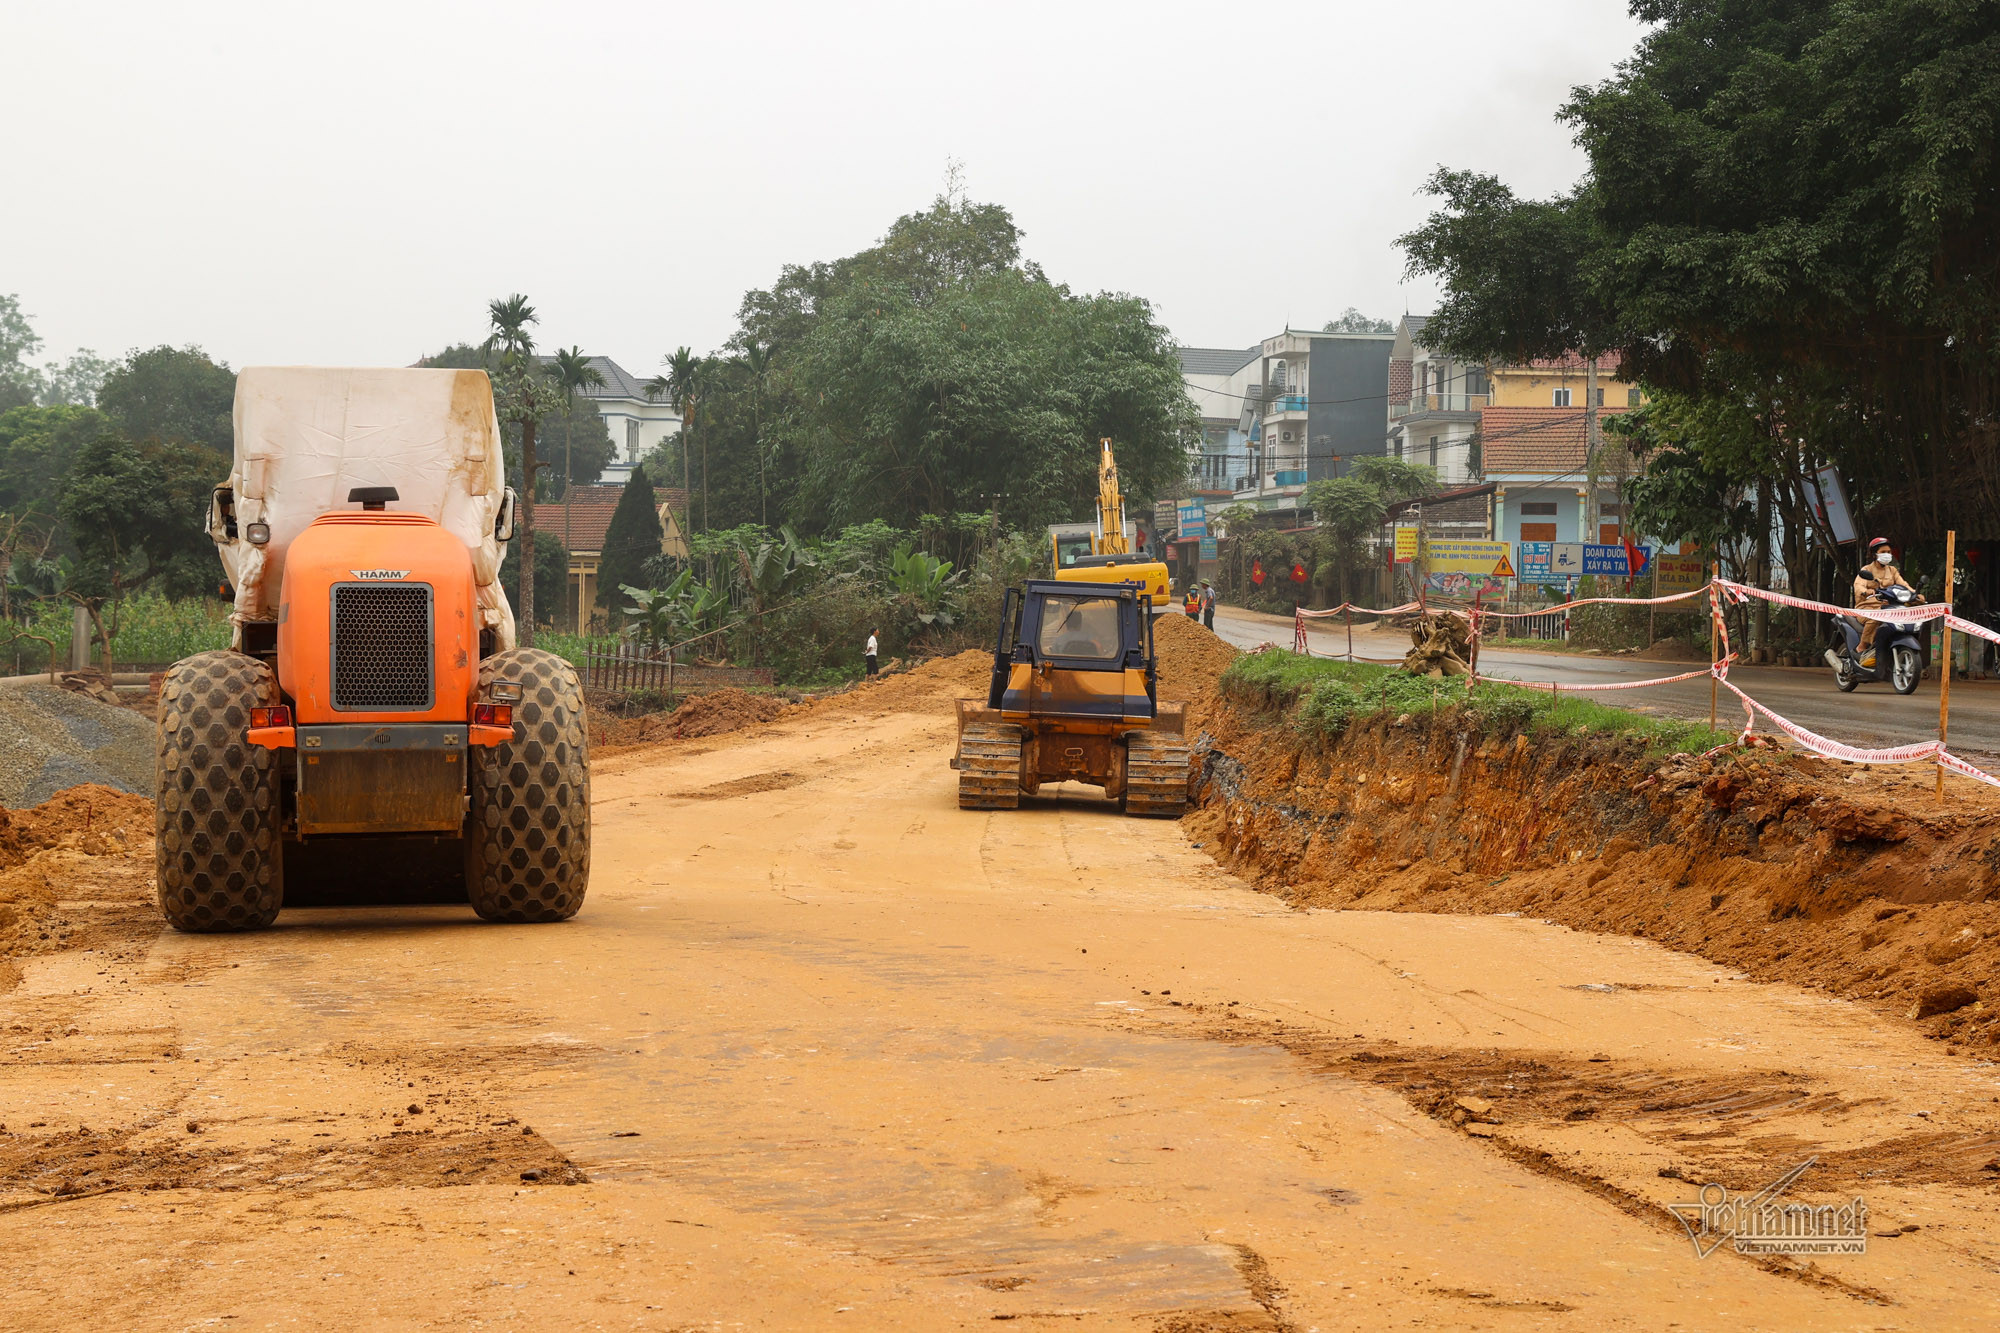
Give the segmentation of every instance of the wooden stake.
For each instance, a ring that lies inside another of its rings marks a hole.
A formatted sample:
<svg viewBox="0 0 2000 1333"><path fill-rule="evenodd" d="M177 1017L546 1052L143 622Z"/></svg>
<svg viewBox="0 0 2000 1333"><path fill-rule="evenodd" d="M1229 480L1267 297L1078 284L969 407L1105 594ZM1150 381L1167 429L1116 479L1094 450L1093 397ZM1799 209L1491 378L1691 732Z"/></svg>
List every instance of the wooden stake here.
<svg viewBox="0 0 2000 1333"><path fill-rule="evenodd" d="M1712 581L1710 587L1711 609L1710 623L1711 637L1711 708L1709 726L1710 731L1715 731L1719 683L1712 670L1719 658L1719 643L1717 635L1717 625L1718 605L1714 580L1719 580L1720 562L1715 562L1712 566Z"/></svg>
<svg viewBox="0 0 2000 1333"><path fill-rule="evenodd" d="M1352 615L1351 606L1344 605L1343 613L1346 626L1347 638L1347 657L1350 663L1353 659L1352 628Z"/></svg>
<svg viewBox="0 0 2000 1333"><path fill-rule="evenodd" d="M1942 637L1939 736L1941 754L1946 744L1948 726L1949 689L1952 671L1952 649L1951 628L1948 620L1941 625ZM1949 615L1953 599L1955 568L1955 529L1947 532L1947 543L1943 599ZM1936 799L1941 804L1944 799L1944 768L1941 762L1936 768Z"/></svg>

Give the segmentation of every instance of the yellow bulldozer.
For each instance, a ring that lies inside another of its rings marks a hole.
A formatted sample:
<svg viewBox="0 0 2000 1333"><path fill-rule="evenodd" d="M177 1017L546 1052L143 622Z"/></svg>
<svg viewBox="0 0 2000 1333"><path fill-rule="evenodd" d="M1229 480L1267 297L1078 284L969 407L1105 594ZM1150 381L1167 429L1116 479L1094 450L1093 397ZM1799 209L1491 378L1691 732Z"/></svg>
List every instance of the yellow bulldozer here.
<svg viewBox="0 0 2000 1333"><path fill-rule="evenodd" d="M1070 781L1099 786L1129 814L1179 817L1187 806L1191 756L1184 729L1185 704L1160 701L1152 618L1145 589L1135 584L1034 580L1006 593L987 698L957 701L958 745L951 766L959 772L959 806L966 810L1012 809L1043 784Z"/></svg>

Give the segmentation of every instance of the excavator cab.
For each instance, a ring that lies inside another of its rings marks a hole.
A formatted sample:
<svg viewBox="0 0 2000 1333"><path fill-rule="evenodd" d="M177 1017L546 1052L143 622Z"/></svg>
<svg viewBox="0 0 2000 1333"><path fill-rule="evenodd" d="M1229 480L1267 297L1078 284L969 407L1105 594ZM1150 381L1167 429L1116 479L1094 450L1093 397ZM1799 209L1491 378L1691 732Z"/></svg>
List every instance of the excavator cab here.
<svg viewBox="0 0 2000 1333"><path fill-rule="evenodd" d="M1100 787L1130 813L1178 816L1185 809L1190 758L1183 731L1184 705L1159 701L1157 665L1147 593L1132 584L1034 580L1005 596L986 700L958 702L959 746L951 765L960 772L960 806L969 809L1016 808L1022 793L1035 794L1043 783L1073 781Z"/></svg>

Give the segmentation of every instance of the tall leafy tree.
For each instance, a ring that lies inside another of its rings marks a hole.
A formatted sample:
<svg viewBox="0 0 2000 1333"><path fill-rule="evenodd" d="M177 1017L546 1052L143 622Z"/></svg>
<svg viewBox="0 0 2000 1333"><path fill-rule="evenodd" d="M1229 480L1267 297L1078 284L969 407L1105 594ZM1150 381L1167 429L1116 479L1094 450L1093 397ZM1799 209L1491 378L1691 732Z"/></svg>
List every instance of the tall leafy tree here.
<svg viewBox="0 0 2000 1333"><path fill-rule="evenodd" d="M598 606L614 610L626 602L620 590L624 585L646 586L646 563L660 555L664 532L658 515L656 494L643 465L635 468L621 493L605 536L599 563L596 598Z"/></svg>
<svg viewBox="0 0 2000 1333"><path fill-rule="evenodd" d="M68 593L91 617L106 672L111 669L111 647L124 597L139 589L157 585L171 595L188 595L212 585L216 576L212 545L199 524L211 489L228 471L230 461L205 446L155 439L136 442L104 433L78 449L58 510L78 554Z"/></svg>
<svg viewBox="0 0 2000 1333"><path fill-rule="evenodd" d="M183 440L230 455L233 449L233 408L236 376L226 364L213 361L197 346L178 348L163 345L147 350L135 350L106 373L97 394L97 404L130 439Z"/></svg>
<svg viewBox="0 0 2000 1333"><path fill-rule="evenodd" d="M1634 55L1603 83L1579 90L1561 112L1589 157L1589 171L1574 189L1547 200L1522 199L1492 175L1440 170L1431 184L1442 205L1405 243L1413 272L1441 277L1446 291L1425 340L1459 356L1522 360L1574 350L1619 352L1625 376L1684 399L1690 421L1714 408L1748 418L1720 433L1690 436L1706 471L1740 485L1757 478L1729 468L1767 466L1780 508L1809 509L1804 483L1823 462L1840 468L1865 524L1921 541L1951 526L2000 529L2000 80L2000 6L1954 0L1850 0L1837 6L1781 0L1635 0L1633 14L1652 26ZM1736 446L1746 435L1773 442L1757 456Z"/></svg>
<svg viewBox="0 0 2000 1333"><path fill-rule="evenodd" d="M696 414L702 403L709 376L709 365L705 358L696 357L687 346L681 346L666 360L666 373L648 382L646 391L650 397L670 403L681 419L679 438L683 475L683 489L689 511L693 508L692 443ZM704 501L703 524L707 519L707 507ZM704 495L706 486L706 470L704 466Z"/></svg>
<svg viewBox="0 0 2000 1333"><path fill-rule="evenodd" d="M543 368L533 354L534 344L531 327L540 317L524 295L516 294L489 302L490 333L484 349L496 359L495 397L501 418L515 425L520 433L522 483L518 492L516 543L520 546L519 599L519 632L522 645L533 646L536 621L535 495L541 463L535 446L539 423L560 405L566 409L570 395Z"/></svg>
<svg viewBox="0 0 2000 1333"><path fill-rule="evenodd" d="M29 359L40 351L42 343L29 318L20 308L18 295L0 293L0 411L35 404L40 386L39 372Z"/></svg>

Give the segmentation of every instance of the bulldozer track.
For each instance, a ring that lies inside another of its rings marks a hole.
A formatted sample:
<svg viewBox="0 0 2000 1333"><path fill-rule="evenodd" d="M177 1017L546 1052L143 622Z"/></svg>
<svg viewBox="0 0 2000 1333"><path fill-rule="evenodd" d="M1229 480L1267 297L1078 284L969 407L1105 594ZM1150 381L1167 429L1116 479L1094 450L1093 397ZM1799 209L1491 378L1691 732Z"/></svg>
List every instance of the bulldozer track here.
<svg viewBox="0 0 2000 1333"><path fill-rule="evenodd" d="M972 810L1013 809L1019 806L1022 756L1022 729L1010 724L967 726L960 742L962 765L959 777L959 807Z"/></svg>
<svg viewBox="0 0 2000 1333"><path fill-rule="evenodd" d="M1148 736L1143 733L1134 733L1129 739L1125 802L1125 811L1130 814L1177 818L1186 812L1191 751L1184 739Z"/></svg>

